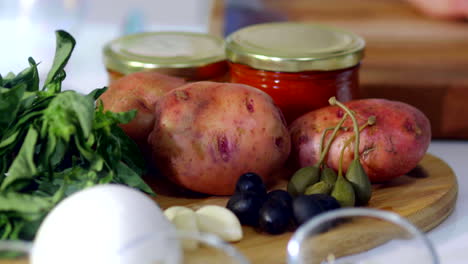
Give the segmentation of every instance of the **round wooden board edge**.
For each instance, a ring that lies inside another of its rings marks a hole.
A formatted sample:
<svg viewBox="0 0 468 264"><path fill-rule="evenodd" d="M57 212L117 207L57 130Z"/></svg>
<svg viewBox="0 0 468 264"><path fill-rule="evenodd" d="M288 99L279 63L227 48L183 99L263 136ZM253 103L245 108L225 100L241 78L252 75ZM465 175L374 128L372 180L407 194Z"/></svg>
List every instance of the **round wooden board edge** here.
<svg viewBox="0 0 468 264"><path fill-rule="evenodd" d="M438 226L447 219L454 209L457 201L458 191L458 187L457 178L451 167L444 161L440 158L430 153L426 153L425 157L420 163L423 167L428 162L435 161L441 164L447 172L448 177L453 177L454 184L438 199L433 202L430 207L423 208L409 216L402 216L407 219L422 231L427 232ZM0 264L25 264L29 263L27 258L19 258L21 259L4 260L0 260ZM432 210L431 214L436 214L440 216L436 220L427 218L428 210ZM293 236L290 233L287 237ZM151 198L156 201L155 197Z"/></svg>
<svg viewBox="0 0 468 264"><path fill-rule="evenodd" d="M443 165L446 170L448 170L448 176L452 177L453 184L450 189L447 190L446 193L428 207L422 209L408 216L403 216L407 219L422 231L427 232L435 228L445 221L450 215L454 211L458 196L458 183L457 178L453 170L445 161L433 154L427 153L421 163L429 162L431 159L435 160ZM431 215L440 215L435 221L426 217L428 211L431 211ZM424 159L429 159L429 161L425 161Z"/></svg>

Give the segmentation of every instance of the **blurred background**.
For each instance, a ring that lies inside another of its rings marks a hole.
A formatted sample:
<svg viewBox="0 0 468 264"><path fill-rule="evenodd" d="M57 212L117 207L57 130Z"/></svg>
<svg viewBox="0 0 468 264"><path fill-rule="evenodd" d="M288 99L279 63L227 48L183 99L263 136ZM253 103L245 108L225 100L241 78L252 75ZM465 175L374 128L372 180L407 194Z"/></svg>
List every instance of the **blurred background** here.
<svg viewBox="0 0 468 264"><path fill-rule="evenodd" d="M177 0L101 0L97 1L87 0L0 0L0 29L2 33L2 41L0 45L0 74L5 74L10 71L18 72L28 66L27 57L32 56L36 61L41 62L39 69L41 74L46 74L51 64L55 50L55 30L63 29L71 33L77 41L74 53L67 67L67 78L64 83L67 88L87 92L97 87L107 86L107 75L102 60L102 48L108 42L123 35L145 31L178 30L185 31L208 32L213 4L213 0L197 0L193 1Z"/></svg>
<svg viewBox="0 0 468 264"><path fill-rule="evenodd" d="M462 118L463 112L468 111L468 53L468 0L270 0L99 0L0 0L0 28L2 35L0 46L0 73L3 75L10 71L17 72L27 67L27 57L31 56L41 62L40 69L44 75L50 67L55 49L54 29L66 29L77 39L77 46L68 66L65 87L87 93L97 87L106 86L108 81L102 59L102 48L108 41L126 34L145 31L178 30L204 32L224 36L243 26L263 22L288 20L317 22L339 27L361 35L366 41L366 55L361 68L361 92L363 97L382 97L409 102L422 110L431 118L435 137L450 138L468 138L468 121Z"/></svg>

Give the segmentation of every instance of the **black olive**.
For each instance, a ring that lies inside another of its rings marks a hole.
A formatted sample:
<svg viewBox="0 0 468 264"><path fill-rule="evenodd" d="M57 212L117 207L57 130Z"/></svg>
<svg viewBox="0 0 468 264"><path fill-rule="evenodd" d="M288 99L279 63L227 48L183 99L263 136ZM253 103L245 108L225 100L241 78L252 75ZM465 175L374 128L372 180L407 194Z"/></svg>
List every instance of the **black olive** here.
<svg viewBox="0 0 468 264"><path fill-rule="evenodd" d="M295 198L293 202L293 211L296 222L300 225L304 223L323 212L332 210L340 208L338 201L333 197L329 195L323 194L314 194L312 195L301 195Z"/></svg>
<svg viewBox="0 0 468 264"><path fill-rule="evenodd" d="M259 212L265 200L265 198L250 192L245 193L236 193L232 195L227 204L226 207L234 213L237 217L242 225L258 226Z"/></svg>
<svg viewBox="0 0 468 264"><path fill-rule="evenodd" d="M267 200L278 200L284 202L288 207L292 208L292 197L287 191L283 190L272 190L274 191L270 191L267 195Z"/></svg>
<svg viewBox="0 0 468 264"><path fill-rule="evenodd" d="M251 192L263 197L266 196L266 188L261 177L257 174L252 172L248 172L241 175L238 180L236 184L235 192L240 193Z"/></svg>
<svg viewBox="0 0 468 264"><path fill-rule="evenodd" d="M333 196L325 194L311 194L313 195L308 195L317 200L324 211L328 211L340 208L341 207L339 203Z"/></svg>
<svg viewBox="0 0 468 264"><path fill-rule="evenodd" d="M296 222L300 225L306 222L310 219L318 215L324 211L322 207L318 201L312 197L308 195L299 195L294 199L293 204L293 212Z"/></svg>
<svg viewBox="0 0 468 264"><path fill-rule="evenodd" d="M314 195L309 195L319 203L324 211L329 211L333 210L338 209L341 207L339 203L333 196L324 194L312 194ZM323 230L320 232L326 232L326 231L335 227L347 221L344 219L335 219L321 225Z"/></svg>
<svg viewBox="0 0 468 264"><path fill-rule="evenodd" d="M290 222L292 218L292 212L290 207L286 206L284 202L276 199L272 199L265 202L260 210L259 217L259 224L260 230L270 234L279 234L284 233L288 229Z"/></svg>

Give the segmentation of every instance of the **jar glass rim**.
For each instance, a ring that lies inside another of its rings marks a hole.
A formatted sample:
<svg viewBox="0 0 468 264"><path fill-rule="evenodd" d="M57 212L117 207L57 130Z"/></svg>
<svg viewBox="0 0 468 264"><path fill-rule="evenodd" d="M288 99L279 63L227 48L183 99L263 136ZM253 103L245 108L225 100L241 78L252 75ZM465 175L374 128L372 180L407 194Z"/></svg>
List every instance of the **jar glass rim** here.
<svg viewBox="0 0 468 264"><path fill-rule="evenodd" d="M243 28L229 35L226 40L226 58L232 62L245 64L257 69L290 72L313 70L334 70L346 68L353 66L359 63L364 56L365 40L359 36L353 33L341 29L314 23L282 22L258 24Z"/></svg>
<svg viewBox="0 0 468 264"><path fill-rule="evenodd" d="M224 47L224 40L216 36L204 33L190 32L164 31L158 32L146 32L123 36L113 40L106 44L103 49L104 59L105 66L109 69L126 74L138 71L157 69L191 69L200 67L225 60Z"/></svg>

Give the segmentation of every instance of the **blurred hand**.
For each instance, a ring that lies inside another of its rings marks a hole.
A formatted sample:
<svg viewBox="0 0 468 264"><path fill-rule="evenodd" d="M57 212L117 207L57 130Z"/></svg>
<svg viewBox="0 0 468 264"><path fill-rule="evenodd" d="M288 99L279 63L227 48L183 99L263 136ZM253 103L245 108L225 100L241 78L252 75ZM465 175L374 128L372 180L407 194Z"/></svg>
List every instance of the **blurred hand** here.
<svg viewBox="0 0 468 264"><path fill-rule="evenodd" d="M443 18L468 18L468 0L407 0L413 4L417 7L423 12L431 16Z"/></svg>

